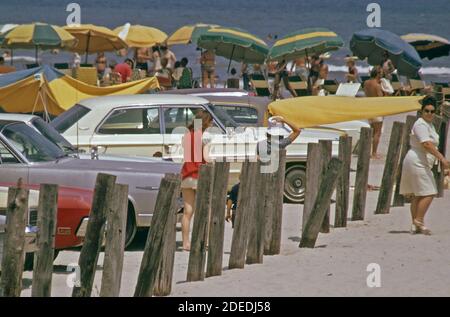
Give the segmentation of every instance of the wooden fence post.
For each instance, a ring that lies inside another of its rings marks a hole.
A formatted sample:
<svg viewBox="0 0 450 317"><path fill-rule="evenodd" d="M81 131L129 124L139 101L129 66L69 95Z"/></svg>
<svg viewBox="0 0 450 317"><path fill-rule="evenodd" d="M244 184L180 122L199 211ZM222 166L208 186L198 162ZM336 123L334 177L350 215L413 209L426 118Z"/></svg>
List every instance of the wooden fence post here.
<svg viewBox="0 0 450 317"><path fill-rule="evenodd" d="M393 202L392 206L396 207L397 206L404 206L404 199L403 195L400 195L400 187L402 172L403 162L406 155L410 147L409 143L410 141L410 135L412 127L417 119L416 116L409 115L406 119L405 130L402 141L400 158L396 176L395 188Z"/></svg>
<svg viewBox="0 0 450 317"><path fill-rule="evenodd" d="M253 162L245 161L242 166L242 169L240 177L240 183L237 208L234 227L233 231L231 249L228 268L231 269L240 268L244 268L247 246L250 232L249 231L249 225L256 203L255 196L255 189L254 182L258 164L257 162Z"/></svg>
<svg viewBox="0 0 450 317"><path fill-rule="evenodd" d="M392 198L394 182L396 177L397 170L399 162L399 158L401 150L401 144L405 130L405 123L395 121L391 131L391 135L383 175L379 194L375 214L385 214L389 213Z"/></svg>
<svg viewBox="0 0 450 317"><path fill-rule="evenodd" d="M214 168L212 164L203 164L200 168L198 184L196 196L195 209L195 214L192 232L191 245L188 264L187 277L187 282L194 281L204 280L205 276L206 252L206 248L208 244L208 236L211 201L212 185L214 181Z"/></svg>
<svg viewBox="0 0 450 317"><path fill-rule="evenodd" d="M332 141L330 140L320 140L319 142L319 146L321 151L322 173L320 180L321 183L321 181L325 175L327 168L328 165L331 160L332 154ZM321 233L329 233L330 231L330 213L331 197L330 200L328 208L326 213L324 219L322 226L320 230Z"/></svg>
<svg viewBox="0 0 450 317"><path fill-rule="evenodd" d="M8 191L8 197L6 219L5 237L3 249L2 266L0 282L0 297L19 297L21 293L23 266L24 266L25 230L27 220L28 206L29 190L22 188L21 179L20 179L17 187L11 187Z"/></svg>
<svg viewBox="0 0 450 317"><path fill-rule="evenodd" d="M273 195L274 207L272 216L273 216L271 224L272 224L272 233L270 241L269 248L265 254L268 255L276 255L280 253L281 249L282 221L283 209L284 187L285 174L286 158L286 151L287 150L283 149L279 151L278 169L272 174L274 187L270 190L270 195Z"/></svg>
<svg viewBox="0 0 450 317"><path fill-rule="evenodd" d="M128 185L119 184L115 184L113 198L110 207L107 211L106 220L106 232L103 270L100 294L101 297L118 297L120 292L123 264L125 244L128 197Z"/></svg>
<svg viewBox="0 0 450 317"><path fill-rule="evenodd" d="M335 215L334 228L347 227L347 218L349 203L350 170L351 166L352 148L352 138L348 136L341 136L339 142L339 158L342 162L342 168L340 173L338 177L336 189L336 204Z"/></svg>
<svg viewBox="0 0 450 317"><path fill-rule="evenodd" d="M327 168L323 178L321 179L321 183L319 188L319 192L311 214L302 233L301 241L299 247L302 248L306 247L309 248L314 248L317 238L330 202L333 193L336 185L336 182L342 166L342 162L336 158L332 158Z"/></svg>
<svg viewBox="0 0 450 317"><path fill-rule="evenodd" d="M170 176L165 176L161 181L155 206L151 224L147 238L134 295L136 297L149 297L153 295L157 276L162 275L159 271L163 257L168 254L164 253L166 243L172 244L174 242L165 240L168 230L172 236L175 229L170 226L176 226L176 215L177 201L179 194L181 179ZM167 256L174 256L174 253Z"/></svg>
<svg viewBox="0 0 450 317"><path fill-rule="evenodd" d="M305 196L303 209L302 224L302 229L303 231L311 213L317 196L321 173L322 161L321 163L322 158L320 148L318 143L308 143L307 154L306 177L305 192Z"/></svg>
<svg viewBox="0 0 450 317"><path fill-rule="evenodd" d="M261 173L261 164L258 164L255 180L256 191L257 195L255 209L256 214L255 215L253 225L250 229L250 234L247 251L246 264L250 264L263 263L264 248L266 227L266 223L265 218L269 193L273 189L270 185L271 173Z"/></svg>
<svg viewBox="0 0 450 317"><path fill-rule="evenodd" d="M360 143L355 183L354 196L352 214L352 221L360 220L364 220L368 181L370 161L371 150L372 142L372 128L361 128Z"/></svg>
<svg viewBox="0 0 450 317"><path fill-rule="evenodd" d="M53 269L54 251L57 215L58 195L58 185L41 184L40 188L37 225L38 229L37 236L37 250L34 257L34 263L32 287L32 297L51 297L51 286Z"/></svg>
<svg viewBox="0 0 450 317"><path fill-rule="evenodd" d="M97 264L99 254L104 237L104 231L106 216L110 207L110 203L113 199L116 176L100 173L97 176L93 198L91 211L89 215L89 219L83 244L80 254L78 263L80 268L80 286L74 286L72 293L72 297L90 297L92 290Z"/></svg>
<svg viewBox="0 0 450 317"><path fill-rule="evenodd" d="M165 233L163 249L163 255L159 265L153 290L153 295L158 296L166 296L170 294L172 289L172 285L176 246L176 234L178 199L180 191L181 179L181 174L176 174L168 173L164 176L174 181L175 181L178 187L175 189L174 196L176 199L168 217Z"/></svg>
<svg viewBox="0 0 450 317"><path fill-rule="evenodd" d="M211 218L209 232L209 242L207 264L206 277L214 276L222 274L223 248L224 244L225 216L225 210L230 164L229 162L216 162L214 166L214 170L211 207Z"/></svg>

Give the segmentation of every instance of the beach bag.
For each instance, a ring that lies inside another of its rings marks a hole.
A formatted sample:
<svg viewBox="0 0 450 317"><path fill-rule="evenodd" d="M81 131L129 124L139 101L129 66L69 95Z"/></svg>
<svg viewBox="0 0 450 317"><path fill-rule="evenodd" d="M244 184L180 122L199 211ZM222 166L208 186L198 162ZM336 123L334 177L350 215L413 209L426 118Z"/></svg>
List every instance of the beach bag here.
<svg viewBox="0 0 450 317"><path fill-rule="evenodd" d="M192 88L192 69L188 67L185 67L183 70L182 74L178 82L178 87L179 89L183 89Z"/></svg>

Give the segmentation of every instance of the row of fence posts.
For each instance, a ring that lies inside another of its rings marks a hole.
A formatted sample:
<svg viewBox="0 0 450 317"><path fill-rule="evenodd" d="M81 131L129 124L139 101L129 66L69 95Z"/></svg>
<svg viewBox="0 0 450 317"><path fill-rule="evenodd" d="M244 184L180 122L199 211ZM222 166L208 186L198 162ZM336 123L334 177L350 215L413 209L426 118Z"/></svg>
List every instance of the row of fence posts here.
<svg viewBox="0 0 450 317"><path fill-rule="evenodd" d="M245 264L263 263L263 255L275 255L280 253L286 151L282 149L279 153L279 168L273 173L261 173L261 162L244 161L242 168L236 216L228 265L229 269L244 268ZM91 210L84 243L79 257L80 283L73 288L72 296L77 297L91 296L99 253L104 242L105 252L100 296L119 296L124 255L127 208L128 185L116 184L116 176L99 173L97 177ZM332 141L323 141L308 145L306 192L303 210L302 233L299 247L313 248L320 233L330 233L330 208L332 195L336 189L336 199L334 228L346 227L349 208L350 171L352 152L352 138L343 135L340 139L338 158L332 158ZM224 250L225 212L226 197L230 167L229 161L201 165L196 198L196 215L194 219L186 281L197 281L213 276L221 275ZM179 174L167 174L162 180L145 246L134 296L165 296L171 293L176 245L177 200L179 196L181 180ZM7 220L0 284L0 296L20 296L24 257L25 226L27 220L28 198L29 191L23 188L20 179L17 187L10 188L8 193ZM40 190L38 216L37 250L35 256L32 289L32 296L51 296L51 289L58 192L58 185L41 184ZM393 206L402 206L404 201L398 190L401 178L401 166L409 146L409 132L417 117L408 116L406 123L394 122L391 135L375 214L388 214L393 197ZM351 220L364 220L370 161L372 129L362 128L360 137ZM448 121L448 116L435 122L441 135L440 150L445 150ZM438 186L442 194L442 176L437 174Z"/></svg>

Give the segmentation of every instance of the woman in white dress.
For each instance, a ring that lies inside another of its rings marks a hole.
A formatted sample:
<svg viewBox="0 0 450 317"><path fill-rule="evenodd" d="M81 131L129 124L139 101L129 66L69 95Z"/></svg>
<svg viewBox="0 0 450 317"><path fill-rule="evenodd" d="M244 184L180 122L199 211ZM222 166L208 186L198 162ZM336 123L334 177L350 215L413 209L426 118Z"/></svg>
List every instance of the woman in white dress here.
<svg viewBox="0 0 450 317"><path fill-rule="evenodd" d="M432 171L433 165L441 163L441 167L445 169L449 169L449 163L439 151L437 147L439 143L439 136L432 123L436 109L436 101L433 97L427 96L422 100L421 117L414 123L410 136L410 148L403 162L402 177L400 187L400 193L403 195L412 195L411 206L412 225L411 229L411 233L416 233L431 234L430 230L424 226L424 217L434 197L437 193L437 186Z"/></svg>

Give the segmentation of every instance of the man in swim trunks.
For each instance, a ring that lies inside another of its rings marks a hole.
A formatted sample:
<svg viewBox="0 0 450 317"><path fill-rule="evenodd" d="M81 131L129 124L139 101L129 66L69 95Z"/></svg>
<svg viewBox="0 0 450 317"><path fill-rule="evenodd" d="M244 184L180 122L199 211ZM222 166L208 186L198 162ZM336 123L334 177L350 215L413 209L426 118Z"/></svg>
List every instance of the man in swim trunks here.
<svg viewBox="0 0 450 317"><path fill-rule="evenodd" d="M150 53L150 49L148 48L136 48L135 55L136 64L136 68L137 68L141 70L145 70L147 73L148 71L148 61L152 60L152 57Z"/></svg>

